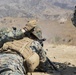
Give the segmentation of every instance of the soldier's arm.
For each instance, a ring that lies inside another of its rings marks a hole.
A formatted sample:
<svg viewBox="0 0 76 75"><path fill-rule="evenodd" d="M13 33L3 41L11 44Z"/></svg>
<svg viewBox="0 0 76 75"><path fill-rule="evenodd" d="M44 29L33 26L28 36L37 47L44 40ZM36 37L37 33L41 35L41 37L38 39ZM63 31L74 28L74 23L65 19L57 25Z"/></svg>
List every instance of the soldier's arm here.
<svg viewBox="0 0 76 75"><path fill-rule="evenodd" d="M22 38L25 32L25 31L26 30L22 29L13 28L11 32L10 30L9 33L7 35L8 38L11 39L18 39Z"/></svg>
<svg viewBox="0 0 76 75"><path fill-rule="evenodd" d="M0 47L2 47L5 42L12 41L16 39L20 39L23 38L25 31L22 29L18 29L14 30L13 28L11 29L6 28L6 30L2 29L1 28L0 35Z"/></svg>
<svg viewBox="0 0 76 75"><path fill-rule="evenodd" d="M32 46L32 50L36 52L38 54L40 58L40 62L45 62L46 60L46 53L41 44L37 41L33 41Z"/></svg>

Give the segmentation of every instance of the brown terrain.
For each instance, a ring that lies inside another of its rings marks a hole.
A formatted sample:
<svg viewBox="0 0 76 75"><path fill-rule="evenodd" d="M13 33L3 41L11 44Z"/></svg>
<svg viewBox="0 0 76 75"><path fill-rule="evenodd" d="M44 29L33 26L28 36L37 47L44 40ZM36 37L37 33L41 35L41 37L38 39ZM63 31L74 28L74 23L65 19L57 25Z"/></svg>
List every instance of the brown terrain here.
<svg viewBox="0 0 76 75"><path fill-rule="evenodd" d="M37 23L41 28L43 33L43 37L47 38L46 39L46 41L44 43L44 48L47 54L47 57L53 62L54 62L57 67L58 69L59 67L60 73L54 72L49 74L45 73L37 72L32 73L32 75L76 75L76 58L75 60L76 56L76 50L75 52L76 48L76 29L72 24L71 20L69 18L67 21L63 22L63 23L56 20L50 21L42 20L38 20L38 23ZM23 18L18 18L4 17L6 18L1 18L0 21L0 28L5 27L11 27L13 26L19 28L23 28L26 24L28 20L29 19ZM30 75L29 73L28 75Z"/></svg>

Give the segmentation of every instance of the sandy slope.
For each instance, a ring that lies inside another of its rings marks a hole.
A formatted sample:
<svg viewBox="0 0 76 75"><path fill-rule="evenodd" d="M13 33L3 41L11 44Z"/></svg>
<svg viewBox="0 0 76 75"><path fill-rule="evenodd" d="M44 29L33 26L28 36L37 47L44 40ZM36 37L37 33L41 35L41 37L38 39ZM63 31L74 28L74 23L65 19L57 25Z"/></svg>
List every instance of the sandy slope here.
<svg viewBox="0 0 76 75"><path fill-rule="evenodd" d="M54 61L57 62L63 63L64 62L68 62L72 63L76 65L76 58L75 60L76 56L76 46L72 46L64 45L59 45L49 44L45 47L47 47L48 51L47 50L48 56L49 58Z"/></svg>

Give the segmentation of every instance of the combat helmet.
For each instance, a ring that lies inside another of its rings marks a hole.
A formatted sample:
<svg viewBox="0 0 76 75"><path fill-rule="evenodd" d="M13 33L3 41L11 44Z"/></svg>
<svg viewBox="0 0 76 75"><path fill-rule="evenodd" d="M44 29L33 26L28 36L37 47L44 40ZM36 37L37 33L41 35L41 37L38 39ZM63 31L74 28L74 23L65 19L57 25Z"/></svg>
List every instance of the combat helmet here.
<svg viewBox="0 0 76 75"><path fill-rule="evenodd" d="M28 23L26 24L25 29L26 31L31 31L32 34L40 40L42 39L42 32L40 27L36 25L36 20L31 20L31 21L28 21ZM32 31L31 31L32 30Z"/></svg>

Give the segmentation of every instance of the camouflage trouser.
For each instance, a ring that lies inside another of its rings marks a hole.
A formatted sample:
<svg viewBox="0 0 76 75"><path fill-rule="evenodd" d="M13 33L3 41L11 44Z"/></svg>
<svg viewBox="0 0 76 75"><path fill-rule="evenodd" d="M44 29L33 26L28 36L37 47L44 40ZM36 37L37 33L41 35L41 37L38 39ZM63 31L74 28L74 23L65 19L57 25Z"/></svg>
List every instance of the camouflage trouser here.
<svg viewBox="0 0 76 75"><path fill-rule="evenodd" d="M25 75L25 72L24 74L25 70L23 64L23 58L16 54L0 54L0 75Z"/></svg>

